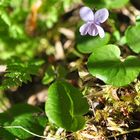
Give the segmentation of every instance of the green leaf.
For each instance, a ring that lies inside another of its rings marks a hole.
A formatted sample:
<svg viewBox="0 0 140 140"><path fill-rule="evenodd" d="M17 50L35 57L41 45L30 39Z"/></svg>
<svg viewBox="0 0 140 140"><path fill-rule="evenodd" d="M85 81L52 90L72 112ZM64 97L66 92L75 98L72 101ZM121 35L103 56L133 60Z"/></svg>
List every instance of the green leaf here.
<svg viewBox="0 0 140 140"><path fill-rule="evenodd" d="M46 71L45 74L45 75L42 81L44 85L45 84L48 84L52 82L55 78L56 77L55 72L55 70L53 66L49 66Z"/></svg>
<svg viewBox="0 0 140 140"><path fill-rule="evenodd" d="M59 65L55 68L54 66L50 65L49 67L48 65L47 71L46 69L45 76L43 78L42 83L46 85L49 84L57 78L62 79L66 77L67 73L67 71L64 66Z"/></svg>
<svg viewBox="0 0 140 140"><path fill-rule="evenodd" d="M76 131L83 128L85 123L85 121L82 115L88 112L88 104L86 98L84 98L81 92L77 89L68 83L63 81L56 81L56 82L52 84L49 88L48 93L48 98L46 102L45 109L47 115L49 119L49 121L55 124L60 127L64 128L69 131Z"/></svg>
<svg viewBox="0 0 140 140"><path fill-rule="evenodd" d="M84 3L88 5L94 7L92 8L97 8L106 7L106 5L105 0L97 0L99 1L93 0L83 0Z"/></svg>
<svg viewBox="0 0 140 140"><path fill-rule="evenodd" d="M15 138L12 134L2 127L4 124L5 123L8 121L9 121L9 116L5 113L0 113L0 139L5 138L2 140L15 140Z"/></svg>
<svg viewBox="0 0 140 140"><path fill-rule="evenodd" d="M81 36L78 38L77 45L77 49L82 53L90 53L94 51L97 47L100 47L105 45L109 42L110 38L110 34L106 33L105 37L101 39L99 36L95 37L87 36Z"/></svg>
<svg viewBox="0 0 140 140"><path fill-rule="evenodd" d="M89 72L94 76L104 81L105 83L116 86L123 86L127 85L132 82L133 82L135 78L139 75L140 67L140 61L137 57L133 56L130 56L125 59L125 61L120 58L120 50L117 46L113 45L108 45L100 47L91 54L88 60L88 64L87 64Z"/></svg>
<svg viewBox="0 0 140 140"><path fill-rule="evenodd" d="M15 137L13 135L3 128L0 128L0 139L5 140L15 140Z"/></svg>
<svg viewBox="0 0 140 140"><path fill-rule="evenodd" d="M33 135L29 133L28 133L22 129L20 127L21 127L31 132L39 135L43 135L44 127L42 127L39 123L37 117L38 119L38 116L33 114L24 114L26 115L21 115L15 118L15 120L9 125L11 125L10 129L9 127L6 128L5 126L6 130L7 130L15 136L21 139L25 139L33 137ZM13 127L12 129L12 126L20 126L19 128L18 128Z"/></svg>
<svg viewBox="0 0 140 140"><path fill-rule="evenodd" d="M3 137L8 139L10 136L16 138L25 139L29 138L34 137L33 135L27 132L20 128L23 128L30 132L32 132L39 135L43 135L43 133L45 126L47 122L47 118L42 116L37 115L42 111L38 108L30 105L24 104L16 104L16 105L9 109L5 112L0 114L0 122L2 133L1 132L2 137L3 139ZM43 123L45 124L42 124ZM6 134L8 135L5 135Z"/></svg>
<svg viewBox="0 0 140 140"><path fill-rule="evenodd" d="M14 38L15 39L25 39L26 38L25 31L24 33L23 27L22 27L18 25L12 25L11 27L10 25L9 32L10 37Z"/></svg>
<svg viewBox="0 0 140 140"><path fill-rule="evenodd" d="M112 0L114 1L110 0L105 0L107 5L107 8L111 9L120 8L126 5L129 1L130 0Z"/></svg>
<svg viewBox="0 0 140 140"><path fill-rule="evenodd" d="M137 53L139 53L140 51L140 34L139 36L140 32L140 24L136 24L138 25L128 27L128 28L125 33L127 43L132 50Z"/></svg>
<svg viewBox="0 0 140 140"><path fill-rule="evenodd" d="M11 87L17 86L21 86L23 84L21 83L26 83L32 79L31 76L32 75L37 75L38 71L40 67L44 62L45 61L39 60L31 60L27 62L23 62L19 60L10 60L7 64L7 68L6 72L4 76L5 78L1 86L0 85L0 89L7 89Z"/></svg>
<svg viewBox="0 0 140 140"><path fill-rule="evenodd" d="M8 109L5 113L10 115L11 117L10 118L13 119L12 117L19 116L22 114L22 115L25 114L31 113L35 113L42 112L40 111L42 110L37 107L31 106L33 105L23 104L17 104L13 106L11 107L13 108Z"/></svg>
<svg viewBox="0 0 140 140"><path fill-rule="evenodd" d="M57 77L60 78L65 78L67 74L67 69L62 65L58 65L56 68L57 73Z"/></svg>
<svg viewBox="0 0 140 140"><path fill-rule="evenodd" d="M47 71L46 69L45 75L42 81L44 85L45 83L46 85L49 84L57 78L60 78L61 79L66 77L67 72L65 68L66 67L64 67L60 65L58 65L55 69L54 66L50 65L49 67L48 65Z"/></svg>
<svg viewBox="0 0 140 140"><path fill-rule="evenodd" d="M0 6L5 7L10 3L10 0L1 0L0 2Z"/></svg>
<svg viewBox="0 0 140 140"><path fill-rule="evenodd" d="M3 12L1 14L1 18L9 27L11 24L11 22L9 17L7 13L3 11L0 12Z"/></svg>
<svg viewBox="0 0 140 140"><path fill-rule="evenodd" d="M94 6L94 8L105 8L105 7L109 9L121 8L122 7L126 5L129 1L130 0L97 0L99 1L95 0L84 0L84 3L89 5L90 6Z"/></svg>

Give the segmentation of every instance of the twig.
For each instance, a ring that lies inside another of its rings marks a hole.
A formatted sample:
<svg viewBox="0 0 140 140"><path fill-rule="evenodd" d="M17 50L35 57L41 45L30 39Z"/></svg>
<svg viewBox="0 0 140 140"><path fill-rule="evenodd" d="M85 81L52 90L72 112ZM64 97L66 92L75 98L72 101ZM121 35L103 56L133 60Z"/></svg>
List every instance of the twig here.
<svg viewBox="0 0 140 140"><path fill-rule="evenodd" d="M134 129L129 131L125 131L119 134L109 136L108 138L116 137L127 134L135 132L139 132L140 130L140 128L136 128L138 129Z"/></svg>

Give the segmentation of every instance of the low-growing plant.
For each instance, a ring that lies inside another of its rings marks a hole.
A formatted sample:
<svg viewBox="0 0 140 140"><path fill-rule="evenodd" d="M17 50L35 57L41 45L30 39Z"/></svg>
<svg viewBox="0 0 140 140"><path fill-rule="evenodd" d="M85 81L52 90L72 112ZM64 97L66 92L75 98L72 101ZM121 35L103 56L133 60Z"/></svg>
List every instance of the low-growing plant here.
<svg viewBox="0 0 140 140"><path fill-rule="evenodd" d="M62 0L58 1L54 0L1 0L0 5L0 89L0 139L6 140L25 139L34 139L38 138L43 139L65 139L88 140L92 139L98 140L113 139L136 139L140 138L139 134L140 94L140 84L139 80L140 66L140 60L139 56L140 48L140 35L139 37L140 28L139 11L135 7L134 1L124 0L78 0Z"/></svg>

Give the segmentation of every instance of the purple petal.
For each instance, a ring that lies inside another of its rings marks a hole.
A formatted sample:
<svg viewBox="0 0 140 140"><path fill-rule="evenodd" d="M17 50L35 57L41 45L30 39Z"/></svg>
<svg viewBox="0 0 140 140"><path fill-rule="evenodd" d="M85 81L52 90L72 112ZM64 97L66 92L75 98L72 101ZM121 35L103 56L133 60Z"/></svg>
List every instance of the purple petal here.
<svg viewBox="0 0 140 140"><path fill-rule="evenodd" d="M105 36L105 32L104 32L103 28L98 25L96 25L98 32L100 37L103 38Z"/></svg>
<svg viewBox="0 0 140 140"><path fill-rule="evenodd" d="M98 33L98 32L97 28L95 24L91 24L89 27L88 32L88 34L92 36L96 36Z"/></svg>
<svg viewBox="0 0 140 140"><path fill-rule="evenodd" d="M88 31L89 27L89 24L87 23L83 25L82 25L79 30L81 34L82 35L86 35Z"/></svg>
<svg viewBox="0 0 140 140"><path fill-rule="evenodd" d="M102 23L106 21L109 16L109 13L107 9L105 8L98 10L95 14L95 23Z"/></svg>
<svg viewBox="0 0 140 140"><path fill-rule="evenodd" d="M81 19L87 22L88 21L93 21L94 20L94 16L93 12L90 8L86 7L83 7L80 9L80 13L79 11Z"/></svg>

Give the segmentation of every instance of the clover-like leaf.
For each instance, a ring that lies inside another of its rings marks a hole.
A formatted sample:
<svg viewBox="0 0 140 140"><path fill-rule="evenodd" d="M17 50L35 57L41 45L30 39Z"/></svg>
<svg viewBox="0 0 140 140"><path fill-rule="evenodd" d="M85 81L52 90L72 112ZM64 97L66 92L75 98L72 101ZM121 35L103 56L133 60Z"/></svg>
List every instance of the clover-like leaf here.
<svg viewBox="0 0 140 140"><path fill-rule="evenodd" d="M64 81L56 81L56 82L52 84L49 88L48 93L48 98L46 102L45 109L47 115L49 119L49 121L55 124L60 127L64 128L69 131L76 131L83 128L85 123L84 117L81 115L83 115L88 112L88 104L86 98L84 98L81 92L77 89L68 83Z"/></svg>
<svg viewBox="0 0 140 140"><path fill-rule="evenodd" d="M132 50L137 53L139 53L140 51L140 34L139 36L140 32L140 24L136 24L138 25L128 27L128 28L125 33L127 43Z"/></svg>
<svg viewBox="0 0 140 140"><path fill-rule="evenodd" d="M99 36L95 37L85 36L81 36L77 38L77 49L82 53L91 53L92 52L97 48L101 46L103 46L107 44L109 42L110 38L110 34L106 33L104 38L100 38Z"/></svg>
<svg viewBox="0 0 140 140"><path fill-rule="evenodd" d="M113 45L108 45L100 47L93 52L90 56L88 60L88 69L91 74L96 77L104 81L105 83L116 86L123 86L127 85L132 82L133 82L135 78L137 78L138 75L140 70L140 61L137 57L133 56L130 56L123 60L120 58L120 50L117 46Z"/></svg>

